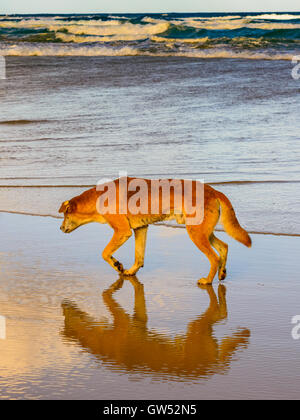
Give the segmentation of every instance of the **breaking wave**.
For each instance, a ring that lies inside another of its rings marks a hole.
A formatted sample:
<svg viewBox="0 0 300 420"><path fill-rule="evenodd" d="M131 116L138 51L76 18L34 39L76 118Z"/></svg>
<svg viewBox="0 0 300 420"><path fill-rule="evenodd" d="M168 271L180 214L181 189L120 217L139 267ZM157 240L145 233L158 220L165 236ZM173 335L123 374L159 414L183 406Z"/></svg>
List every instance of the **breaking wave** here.
<svg viewBox="0 0 300 420"><path fill-rule="evenodd" d="M0 46L0 54L11 56L145 56L168 57L172 56L177 57L204 58L227 58L267 60L291 60L295 55L287 52L274 52L252 51L223 48L198 49L184 48L178 48L173 50L165 51L152 49L152 51L142 50L133 47L127 46L116 48L107 46L91 45L80 45L34 44L24 44L4 47Z"/></svg>
<svg viewBox="0 0 300 420"><path fill-rule="evenodd" d="M263 59L289 59L300 52L300 13L281 13L245 14L178 14L128 15L68 15L54 16L50 15L32 16L0 16L0 55L81 55L85 56L114 55L184 56L202 58L221 57Z"/></svg>

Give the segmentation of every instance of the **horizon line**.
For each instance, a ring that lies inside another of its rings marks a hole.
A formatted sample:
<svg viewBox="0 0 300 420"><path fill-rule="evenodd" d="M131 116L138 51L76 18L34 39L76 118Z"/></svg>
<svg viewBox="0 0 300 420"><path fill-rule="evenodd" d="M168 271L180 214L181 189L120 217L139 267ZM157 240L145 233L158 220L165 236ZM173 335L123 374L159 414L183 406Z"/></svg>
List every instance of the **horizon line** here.
<svg viewBox="0 0 300 420"><path fill-rule="evenodd" d="M148 12L150 11L141 12L135 11L137 12L111 12L107 11L103 12L98 11L82 12L48 12L44 11L36 12L0 12L0 16L5 15L37 15L41 14L54 15L67 15L71 14L73 15L108 14L114 15L123 14L129 15L132 14L185 14L189 13L193 14L200 13L226 13L224 14L233 13L241 13L239 14L246 13L300 13L300 9L298 10L266 10L244 11L233 11L235 10L227 11L170 11L166 11L154 12L156 11Z"/></svg>

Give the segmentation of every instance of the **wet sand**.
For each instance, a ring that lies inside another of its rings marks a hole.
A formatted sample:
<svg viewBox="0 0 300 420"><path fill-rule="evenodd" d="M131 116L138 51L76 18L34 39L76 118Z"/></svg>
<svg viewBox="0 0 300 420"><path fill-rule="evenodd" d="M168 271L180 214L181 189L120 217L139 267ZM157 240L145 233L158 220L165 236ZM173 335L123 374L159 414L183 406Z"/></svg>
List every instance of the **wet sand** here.
<svg viewBox="0 0 300 420"><path fill-rule="evenodd" d="M298 271L299 237L264 235L252 235L253 247L250 251L221 232L217 235L229 244L228 277L220 286L216 278L212 287L198 287L197 280L208 272L209 267L205 257L195 247L184 230L161 226L150 226L146 251L145 267L140 270L136 278L121 278L101 258L101 252L113 233L109 227L95 224L87 225L66 236L59 229L61 221L53 218L0 213L1 236L0 247L0 314L6 320L6 339L0 339L0 398L5 399L191 399L273 398L298 399L300 382L300 341L292 338L292 317L300 313L299 297L300 283ZM126 267L132 262L134 245L132 237L116 254Z"/></svg>

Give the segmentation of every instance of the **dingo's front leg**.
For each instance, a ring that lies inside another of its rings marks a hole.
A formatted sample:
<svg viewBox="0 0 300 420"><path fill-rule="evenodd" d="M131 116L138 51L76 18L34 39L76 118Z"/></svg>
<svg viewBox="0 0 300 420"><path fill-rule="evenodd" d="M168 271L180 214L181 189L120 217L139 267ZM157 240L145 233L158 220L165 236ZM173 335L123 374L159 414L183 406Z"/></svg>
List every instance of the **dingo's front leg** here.
<svg viewBox="0 0 300 420"><path fill-rule="evenodd" d="M148 226L144 226L136 229L134 229L135 237L135 262L133 266L129 269L128 270L124 270L124 274L127 275L133 275L138 271L140 267L143 267L144 261L145 250L147 234Z"/></svg>
<svg viewBox="0 0 300 420"><path fill-rule="evenodd" d="M122 245L127 241L132 234L133 233L129 230L123 231L115 230L114 234L111 240L105 248L102 254L103 259L109 263L117 272L121 273L125 272L122 264L111 255Z"/></svg>

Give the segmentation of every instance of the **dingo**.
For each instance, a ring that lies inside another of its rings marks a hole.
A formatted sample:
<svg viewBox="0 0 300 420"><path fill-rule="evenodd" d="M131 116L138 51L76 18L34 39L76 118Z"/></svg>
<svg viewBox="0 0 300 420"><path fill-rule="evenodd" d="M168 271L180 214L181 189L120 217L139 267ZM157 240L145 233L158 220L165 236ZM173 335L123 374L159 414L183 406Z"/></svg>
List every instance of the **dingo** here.
<svg viewBox="0 0 300 420"><path fill-rule="evenodd" d="M117 271L126 275L133 275L143 266L148 225L159 221L175 219L179 223L184 224L191 239L195 244L209 259L211 266L208 276L199 280L200 284L211 284L217 271L220 281L226 278L226 265L228 245L216 237L213 232L222 211L221 220L226 232L235 239L248 247L251 247L251 239L248 234L240 225L237 219L233 208L229 200L225 195L206 184L202 184L197 181L192 181L192 198L194 202L196 187L200 185L203 189L203 196L202 201L203 213L201 223L195 224L189 222L188 214L184 203L181 210L175 207L183 203L183 196L177 196L184 193L169 189L169 209L167 213L163 205L163 198L161 192L158 197L154 197L151 188L151 180L138 178L126 178L126 186L132 182L142 182L149 188L139 195L139 203L144 202L142 213L130 210L129 202L137 192L126 188L126 199L121 193L121 185L125 178L120 178L108 183L107 187L113 186L115 193L114 202L109 211L105 212L99 210L99 200L105 192L95 187L84 192L80 195L62 203L59 212L64 213L64 220L60 229L65 233L69 233L82 225L93 222L108 223L114 230L114 235L102 253L103 258ZM132 234L133 228L135 236L135 262L130 269L124 270L123 265L112 256L116 250L124 244ZM157 200L155 215L150 211ZM184 185L184 180L167 180L171 183L176 181ZM125 204L125 212L118 211L122 206L123 210ZM220 253L219 257L212 247ZM147 205L145 210L145 200Z"/></svg>

